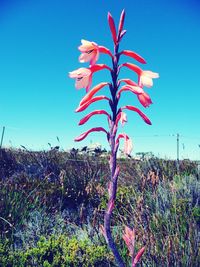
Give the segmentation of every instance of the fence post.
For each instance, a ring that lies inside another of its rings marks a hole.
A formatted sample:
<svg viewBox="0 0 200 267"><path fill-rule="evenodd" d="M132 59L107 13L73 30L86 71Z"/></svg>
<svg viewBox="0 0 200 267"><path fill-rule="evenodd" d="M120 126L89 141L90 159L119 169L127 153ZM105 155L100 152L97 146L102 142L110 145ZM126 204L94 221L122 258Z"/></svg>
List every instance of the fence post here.
<svg viewBox="0 0 200 267"><path fill-rule="evenodd" d="M3 129L1 138L0 149L2 148L3 141L5 129L5 126L3 126Z"/></svg>

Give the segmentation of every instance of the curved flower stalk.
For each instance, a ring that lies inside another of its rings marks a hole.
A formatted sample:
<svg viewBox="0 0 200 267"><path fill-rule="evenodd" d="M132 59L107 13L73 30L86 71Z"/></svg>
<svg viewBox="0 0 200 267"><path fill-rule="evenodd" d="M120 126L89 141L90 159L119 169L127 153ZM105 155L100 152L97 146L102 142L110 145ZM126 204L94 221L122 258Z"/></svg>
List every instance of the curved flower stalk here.
<svg viewBox="0 0 200 267"><path fill-rule="evenodd" d="M153 84L153 79L159 77L158 73L147 71L132 63L123 63L119 66L119 59L123 56L129 57L134 60L138 61L140 63L145 64L146 62L140 55L130 50L119 51L119 45L126 32L124 29L125 11L123 10L121 14L117 32L114 20L111 14L108 12L108 22L114 46L114 50L112 54L109 49L108 49L93 42L82 40L79 49L81 53L79 60L82 63L89 62L90 66L87 68L81 68L69 73L69 76L76 79L75 87L78 89L85 88L87 93L81 100L76 112L81 112L87 109L91 104L101 100L107 100L111 109L110 113L102 109L92 111L80 120L79 125L83 125L92 117L98 115L105 115L108 122L109 130L107 130L102 127L95 127L83 133L74 140L78 142L86 138L90 133L97 132L104 132L106 135L111 149L109 162L110 170L110 178L108 182L108 203L104 217L104 225L100 225L100 230L104 236L106 241L114 256L118 266L125 267L125 264L118 250L112 235L111 222L112 213L115 205L117 190L118 180L120 169L117 163L117 152L122 139L124 142L124 153L129 156L130 156L133 146L131 139L126 133L117 134L119 125L119 121L123 127L128 122L127 115L124 111L125 110L136 112L143 120L147 124L151 125L150 119L139 109L131 105L126 105L119 108L119 102L122 92L129 91L136 95L139 101L145 108L152 104L152 101L149 95L144 91L144 87L151 87ZM137 264L145 250L143 246L135 256L134 252L135 236L135 231L126 226L123 238L128 248L132 261L132 267L133 267ZM111 77L111 81L107 82L102 82L90 89L92 81L93 73L102 70L109 70ZM126 67L135 72L138 76L138 81L136 82L126 78L119 79L119 72L122 67ZM95 64L100 57L101 52L102 53L109 55L112 61L112 68L104 64ZM100 90L108 85L105 95L96 95ZM121 83L126 83L122 87ZM108 94L110 95L109 97L105 96Z"/></svg>

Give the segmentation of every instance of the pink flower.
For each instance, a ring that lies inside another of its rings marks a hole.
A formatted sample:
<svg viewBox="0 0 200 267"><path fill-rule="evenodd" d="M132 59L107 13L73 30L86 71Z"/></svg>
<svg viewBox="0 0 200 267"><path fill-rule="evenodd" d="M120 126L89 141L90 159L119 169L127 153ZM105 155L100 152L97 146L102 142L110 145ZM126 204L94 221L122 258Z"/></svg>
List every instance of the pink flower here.
<svg viewBox="0 0 200 267"><path fill-rule="evenodd" d="M126 86L122 86L119 91L117 95L118 100L119 99L122 92L125 91L130 91L137 95L145 93L144 92L144 90L140 87L139 86L125 85Z"/></svg>
<svg viewBox="0 0 200 267"><path fill-rule="evenodd" d="M108 132L102 127L95 127L97 128L93 128L85 132L76 138L75 137L75 141L79 142L80 141L81 141L86 138L89 133L98 131L102 131L106 133L108 136Z"/></svg>
<svg viewBox="0 0 200 267"><path fill-rule="evenodd" d="M122 107L121 110L126 109L133 111L138 113L147 124L151 125L151 122L147 116L141 111L137 108L136 107L127 105L127 106Z"/></svg>
<svg viewBox="0 0 200 267"><path fill-rule="evenodd" d="M128 120L127 121L127 117L126 113L122 112L121 113L120 121L123 127L124 125Z"/></svg>
<svg viewBox="0 0 200 267"><path fill-rule="evenodd" d="M110 99L108 97L104 96L97 96L92 98L86 102L83 103L85 104L79 105L79 106L76 110L76 112L80 112L86 109L88 106L94 102L101 100L104 100L105 99L109 101Z"/></svg>
<svg viewBox="0 0 200 267"><path fill-rule="evenodd" d="M122 10L119 23L118 28L118 42L121 36L121 32L123 31L124 22L125 18L125 10Z"/></svg>
<svg viewBox="0 0 200 267"><path fill-rule="evenodd" d="M115 25L114 20L111 14L108 12L108 21L112 36L114 43L117 44L117 36L116 29Z"/></svg>
<svg viewBox="0 0 200 267"><path fill-rule="evenodd" d="M134 254L135 242L135 232L134 228L133 230L130 228L126 226L125 227L125 231L122 237L124 240L129 251L129 254L132 258Z"/></svg>
<svg viewBox="0 0 200 267"><path fill-rule="evenodd" d="M120 138L124 138L124 153L129 156L131 153L133 147L131 139L124 133L123 134L119 134L116 140L116 146L120 145L119 144L119 140Z"/></svg>
<svg viewBox="0 0 200 267"><path fill-rule="evenodd" d="M99 84L92 88L83 98L80 103L80 105L82 105L86 102L90 100L100 89L109 84L107 82L103 82Z"/></svg>
<svg viewBox="0 0 200 267"><path fill-rule="evenodd" d="M80 68L71 72L69 72L69 76L70 78L74 78L76 79L75 86L76 89L86 88L86 91L87 93L91 85L92 81L92 73L90 69L86 68Z"/></svg>
<svg viewBox="0 0 200 267"><path fill-rule="evenodd" d="M151 99L148 94L144 92L145 93L142 93L138 95L137 96L140 102L144 107L148 107L149 105L153 103Z"/></svg>
<svg viewBox="0 0 200 267"><path fill-rule="evenodd" d="M122 86L119 91L117 95L118 100L119 99L121 95L122 92L125 91L130 91L135 94L137 95L138 99L140 102L144 107L148 107L152 103L151 99L148 94L144 92L144 90L140 87L139 86L125 85L126 86Z"/></svg>
<svg viewBox="0 0 200 267"><path fill-rule="evenodd" d="M109 120L110 119L111 119L110 115L104 110L96 110L90 113L80 120L79 125L82 125L88 121L93 115L98 115L96 114L100 115L103 114L107 116Z"/></svg>
<svg viewBox="0 0 200 267"><path fill-rule="evenodd" d="M82 45L81 44L78 48L81 52L82 53L79 58L79 60L82 64L83 63L90 61L90 64L93 65L95 64L99 57L99 50L98 45L94 42L92 42L85 40L82 39L81 41Z"/></svg>
<svg viewBox="0 0 200 267"><path fill-rule="evenodd" d="M117 116L116 121L116 125L118 125L119 120L121 123L123 127L124 125L128 120L127 121L127 117L126 113L125 113L121 111L120 111Z"/></svg>
<svg viewBox="0 0 200 267"><path fill-rule="evenodd" d="M139 86L141 86L152 87L153 85L153 80L151 79L155 78L159 78L159 74L151 71L142 71L142 72L139 78Z"/></svg>
<svg viewBox="0 0 200 267"><path fill-rule="evenodd" d="M128 50L124 50L119 54L122 54L130 57L136 60L141 63L145 64L146 62L140 55L132 51Z"/></svg>
<svg viewBox="0 0 200 267"><path fill-rule="evenodd" d="M95 64L97 65L93 65L89 68L80 68L71 72L69 72L69 77L71 78L75 78L76 80L75 85L76 89L86 88L86 92L88 92L92 83L92 77L93 73L104 69L109 69L107 70L111 71L111 68L104 64Z"/></svg>
<svg viewBox="0 0 200 267"><path fill-rule="evenodd" d="M81 41L82 45L81 45L77 48L81 51L81 55L79 56L79 60L81 63L90 62L90 66L91 65L97 64L96 63L99 58L99 54L102 53L107 54L112 57L114 57L113 56L109 49L105 48L107 47L97 45L95 42L92 42L85 40L82 39Z"/></svg>
<svg viewBox="0 0 200 267"><path fill-rule="evenodd" d="M159 78L159 74L151 71L145 71L141 69L141 68L134 64L130 63L124 63L120 66L124 66L130 69L138 74L139 80L139 86L141 87L145 86L147 87L151 87L153 84L153 80L151 79L155 78Z"/></svg>
<svg viewBox="0 0 200 267"><path fill-rule="evenodd" d="M132 267L135 267L138 262L142 256L145 251L145 246L141 248L136 255L132 263Z"/></svg>

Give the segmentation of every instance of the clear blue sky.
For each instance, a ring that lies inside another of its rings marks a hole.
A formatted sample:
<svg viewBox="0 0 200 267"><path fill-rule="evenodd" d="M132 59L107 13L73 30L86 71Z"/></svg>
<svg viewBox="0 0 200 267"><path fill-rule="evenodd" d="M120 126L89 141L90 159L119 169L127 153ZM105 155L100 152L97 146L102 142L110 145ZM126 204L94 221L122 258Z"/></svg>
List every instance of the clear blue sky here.
<svg viewBox="0 0 200 267"><path fill-rule="evenodd" d="M198 0L161 0L132 0L119 1L109 0L105 1L27 0L0 0L0 91L1 95L0 108L0 131L2 131L2 126L6 126L4 145L17 147L23 145L30 149L48 149L47 143L58 145L57 136L59 137L62 148L67 149L86 145L91 142L101 142L102 146L107 148L107 141L103 133L92 134L80 143L72 142L74 138L91 127L106 126L104 116L95 117L82 127L77 125L80 119L86 114L96 108L107 108L105 102L92 105L86 112L75 114L75 110L86 91L74 89L74 80L68 78L68 72L83 66L78 61L79 52L77 48L80 44L81 39L91 40L112 49L112 43L107 21L107 11L111 12L117 22L121 11L124 7L126 11L125 26L127 33L121 45L121 49L129 49L138 53L146 59L147 63L145 68L159 73L161 78L154 81L154 87L146 90L150 95L154 104L147 109L143 108L134 96L130 93L124 93L122 103L135 105L148 115L152 122L152 126L147 125L134 113L128 112L128 123L123 130L133 139L134 147L134 153L142 151L151 151L158 155L172 158L176 157L176 138L173 134L180 133L180 158L200 159L200 153L200 119L200 87L199 83L200 73L200 4ZM94 75L93 85L106 80L108 76L105 71ZM120 77L131 78L132 72L123 70ZM109 63L107 55L100 56L99 63ZM107 89L103 89L105 94Z"/></svg>

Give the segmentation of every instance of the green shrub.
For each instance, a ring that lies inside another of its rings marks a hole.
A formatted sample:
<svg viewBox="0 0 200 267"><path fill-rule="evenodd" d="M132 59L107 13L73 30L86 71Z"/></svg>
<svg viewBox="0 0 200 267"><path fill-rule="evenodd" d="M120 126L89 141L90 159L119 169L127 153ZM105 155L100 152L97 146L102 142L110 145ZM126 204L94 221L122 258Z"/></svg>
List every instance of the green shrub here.
<svg viewBox="0 0 200 267"><path fill-rule="evenodd" d="M26 251L17 250L13 251L8 249L8 247L4 242L4 245L0 244L0 266L4 267L17 266L15 267L28 266L39 266L65 267L67 266L72 267L81 266L85 267L100 266L115 266L112 262L113 259L111 254L107 250L106 245L96 245L92 244L90 240L85 240L79 241L75 238L70 239L64 235L60 235L58 236L52 236L48 239L41 237L37 244L37 246L26 250Z"/></svg>

